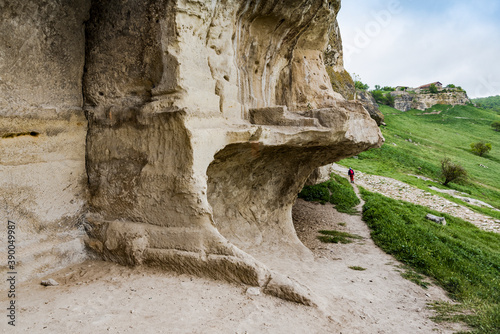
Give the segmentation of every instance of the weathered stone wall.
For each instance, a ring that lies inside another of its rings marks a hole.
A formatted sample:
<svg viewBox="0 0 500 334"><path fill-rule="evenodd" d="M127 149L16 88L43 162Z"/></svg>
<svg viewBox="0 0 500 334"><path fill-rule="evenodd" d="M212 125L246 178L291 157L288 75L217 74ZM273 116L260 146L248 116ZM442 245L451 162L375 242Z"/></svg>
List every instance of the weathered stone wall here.
<svg viewBox="0 0 500 334"><path fill-rule="evenodd" d="M343 48L341 35L337 20L331 20L328 33L329 39L328 44L324 52L324 63L334 91L340 93L346 100L354 100L356 91L353 79L344 67L343 60ZM340 1L335 1L332 8L334 15L336 15L340 9Z"/></svg>
<svg viewBox="0 0 500 334"><path fill-rule="evenodd" d="M20 101L29 95L31 81L12 78L7 83L18 87L19 93L12 93L5 105L17 125L31 122L30 115L17 107L28 108L38 124L45 124L47 128L26 127L26 131L37 131L37 136L21 136L2 140L40 142L51 137L54 163L38 170L54 189L44 194L33 181L23 191L14 184L24 178L10 179L16 202L8 206L27 210L23 197L27 189L33 201L43 198L42 205L32 207L34 221L45 219L55 227L63 216L74 224L82 211L87 212L82 224L88 235L85 243L104 258L129 265L150 264L175 270L261 286L269 293L309 304L314 303L305 288L270 270L257 259L259 251L280 247L298 255L309 253L295 235L291 217L291 206L308 176L316 167L354 155L363 150L381 145L383 139L377 126L360 103L347 100L333 89L325 65L325 49L333 43L336 50L342 50L330 33L338 34L335 18L340 1L298 0L284 2L157 0L83 1L72 8L50 1L45 6L58 8L35 15L42 25L54 26L51 14L69 22L57 22L55 32L62 44L72 44L57 67L44 57L54 52L41 47L40 61L29 66L48 68L38 74L42 94L32 101ZM44 123L46 102L54 107L53 118L67 125L50 131L58 122ZM334 68L342 73L341 54L337 53ZM55 186L48 175L67 175ZM50 158L48 147L39 157ZM21 16L29 16L33 10L30 6ZM88 123L82 118L82 100ZM24 173L22 167L12 167L16 173ZM12 147L12 154L21 149L20 145ZM35 29L36 25L26 23L26 29ZM54 211L43 206L49 200ZM59 76L68 79L62 87ZM58 216L44 216L55 212L61 210ZM0 50L8 49L8 43L3 43Z"/></svg>
<svg viewBox="0 0 500 334"><path fill-rule="evenodd" d="M87 123L82 108L82 78L85 55L84 21L88 18L89 0L80 0L65 2L25 0L0 2L0 119L0 244L7 245L7 220L16 223L17 269L20 279L28 279L72 262L82 260L85 256L83 244L83 232L76 227L85 209L86 200L85 145ZM6 265L6 252L0 252L0 266Z"/></svg>
<svg viewBox="0 0 500 334"><path fill-rule="evenodd" d="M383 123L384 119L384 115L380 112L379 107L379 106L374 98L371 93L361 90L356 90L356 100L359 101L368 112L372 118L376 121L379 126Z"/></svg>

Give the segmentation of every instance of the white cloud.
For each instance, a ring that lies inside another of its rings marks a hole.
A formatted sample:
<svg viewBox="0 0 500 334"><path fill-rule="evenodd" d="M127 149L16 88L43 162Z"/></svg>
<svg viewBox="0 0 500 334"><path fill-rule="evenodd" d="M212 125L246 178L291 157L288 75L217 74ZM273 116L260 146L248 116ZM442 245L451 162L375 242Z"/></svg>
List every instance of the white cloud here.
<svg viewBox="0 0 500 334"><path fill-rule="evenodd" d="M339 18L339 23L343 39L345 68L350 72L357 74L372 87L376 84L393 86L400 85L416 86L433 81L440 81L444 84L452 83L461 86L468 91L470 97L500 95L500 67L497 62L500 55L500 26L492 13L500 7L494 3L482 6L475 2L447 1L427 5L425 1L405 3L395 0L368 1L364 0L349 0L343 2Z"/></svg>

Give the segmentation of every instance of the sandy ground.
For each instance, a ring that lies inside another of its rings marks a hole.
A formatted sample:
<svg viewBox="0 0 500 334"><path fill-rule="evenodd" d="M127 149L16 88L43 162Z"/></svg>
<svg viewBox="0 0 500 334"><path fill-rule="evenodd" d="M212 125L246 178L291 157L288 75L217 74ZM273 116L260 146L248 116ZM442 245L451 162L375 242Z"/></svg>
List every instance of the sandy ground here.
<svg viewBox="0 0 500 334"><path fill-rule="evenodd" d="M18 285L16 327L8 326L5 314L0 322L0 333L345 333L452 333L454 328L429 321L432 312L425 307L434 300L448 300L443 291L433 285L426 290L400 277L399 263L376 247L369 237L369 231L358 215L339 214L331 205L323 205L298 200L292 213L299 238L308 248L305 258L297 258L283 249L252 254L271 268L294 278L307 286L317 297L319 307L309 307L289 302L264 294L252 295L245 286L191 276L159 271L153 268L130 268L99 261L89 261L69 267L49 276L59 282L58 286L48 287L40 286L40 279ZM360 235L363 239L350 244L323 244L316 237L320 229L334 229ZM1 292L0 303L5 311L6 293ZM364 267L364 271L352 270L350 266Z"/></svg>

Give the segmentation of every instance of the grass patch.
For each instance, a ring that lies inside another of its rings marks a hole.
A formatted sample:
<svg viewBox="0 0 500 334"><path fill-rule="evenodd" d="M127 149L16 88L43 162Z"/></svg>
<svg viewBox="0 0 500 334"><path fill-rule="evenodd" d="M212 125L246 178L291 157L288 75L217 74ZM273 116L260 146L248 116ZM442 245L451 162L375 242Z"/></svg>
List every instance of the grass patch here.
<svg viewBox="0 0 500 334"><path fill-rule="evenodd" d="M348 180L332 172L330 180L313 186L305 186L299 194L298 197L308 201L316 201L324 204L328 202L335 205L337 211L350 214L354 214L359 213L354 209L360 202L360 201Z"/></svg>
<svg viewBox="0 0 500 334"><path fill-rule="evenodd" d="M410 267L405 265L399 266L403 271L401 271L401 276L406 279L416 284L425 289L426 289L432 284L424 280L427 278L426 277L420 274L415 271Z"/></svg>
<svg viewBox="0 0 500 334"><path fill-rule="evenodd" d="M343 244L352 243L354 239L355 240L364 239L361 236L344 232L337 231L333 230L322 230L318 231L321 235L317 237L319 240L325 243L339 243L339 242Z"/></svg>
<svg viewBox="0 0 500 334"><path fill-rule="evenodd" d="M352 158L341 160L339 164L367 173L390 177L416 186L425 190L428 182L408 176L408 174L421 175L436 180L440 180L440 161L446 157L461 165L468 171L469 180L459 184L450 183L448 187L462 191L497 208L500 208L500 145L500 133L491 129L491 122L500 121L500 116L495 112L469 106L449 106L437 105L427 111L441 111L440 114L423 115L421 110L412 110L404 113L388 106L380 106L380 110L384 115L387 126L380 128L386 140L381 148L373 149L360 153L356 159ZM470 152L470 143L477 142L482 140L492 143L492 149L486 156L480 157Z"/></svg>
<svg viewBox="0 0 500 334"><path fill-rule="evenodd" d="M437 323L444 323L442 322L451 323L456 323L460 322L465 323L467 322L466 316L473 314L464 304L456 304L439 301L433 303L429 305L430 309L434 310L436 313L436 315L430 318Z"/></svg>
<svg viewBox="0 0 500 334"><path fill-rule="evenodd" d="M366 268L358 266L350 266L347 268L353 269L351 270L362 271L366 270Z"/></svg>
<svg viewBox="0 0 500 334"><path fill-rule="evenodd" d="M409 266L417 273L431 277L436 284L444 288L453 299L463 304L464 308L471 311L460 315L460 319L472 328L474 333L500 333L500 234L483 231L468 222L452 216L434 211L424 207L392 199L361 189L361 193L365 203L363 210L363 220L370 226L372 238L377 245L400 261ZM429 213L446 217L447 226L438 225L424 218Z"/></svg>

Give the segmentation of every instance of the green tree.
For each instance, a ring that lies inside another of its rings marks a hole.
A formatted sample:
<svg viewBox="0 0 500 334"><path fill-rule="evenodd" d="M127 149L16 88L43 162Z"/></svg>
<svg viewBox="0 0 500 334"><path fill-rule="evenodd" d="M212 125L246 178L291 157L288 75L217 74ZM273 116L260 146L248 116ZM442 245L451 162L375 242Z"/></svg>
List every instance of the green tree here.
<svg viewBox="0 0 500 334"><path fill-rule="evenodd" d="M500 131L500 121L494 121L491 125L495 131Z"/></svg>
<svg viewBox="0 0 500 334"><path fill-rule="evenodd" d="M379 90L373 90L375 91L371 91L371 93L373 97L376 101L378 103L385 104L386 102L386 100L384 94Z"/></svg>
<svg viewBox="0 0 500 334"><path fill-rule="evenodd" d="M472 152L482 157L482 156L490 151L492 147L491 143L487 143L483 141L482 141L475 143L471 143L471 148Z"/></svg>
<svg viewBox="0 0 500 334"><path fill-rule="evenodd" d="M358 89L363 90L365 91L369 89L369 86L366 84L364 84L360 81L355 81L355 88Z"/></svg>
<svg viewBox="0 0 500 334"><path fill-rule="evenodd" d="M395 101L394 96L389 93L386 93L385 96L387 101L387 105L392 106L390 107L394 107L394 103Z"/></svg>
<svg viewBox="0 0 500 334"><path fill-rule="evenodd" d="M363 90L365 91L369 89L369 86L366 84L362 83L360 76L354 73L353 72L353 76L355 87L356 89Z"/></svg>
<svg viewBox="0 0 500 334"><path fill-rule="evenodd" d="M444 179L443 185L447 186L446 185L451 182L456 182L464 180L467 178L467 172L464 167L459 164L454 163L448 158L444 158L441 162L441 175Z"/></svg>
<svg viewBox="0 0 500 334"><path fill-rule="evenodd" d="M430 93L438 93L438 90L436 86L434 85L436 84L431 84L429 89Z"/></svg>

